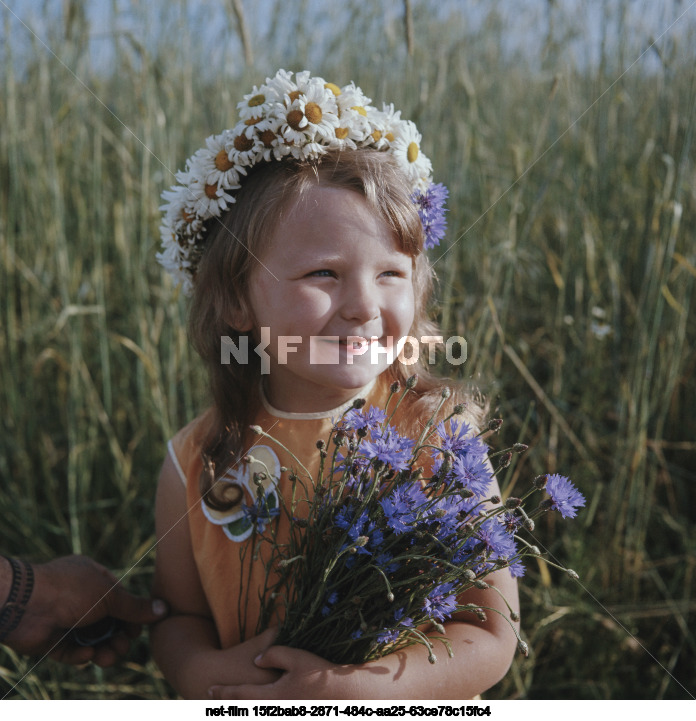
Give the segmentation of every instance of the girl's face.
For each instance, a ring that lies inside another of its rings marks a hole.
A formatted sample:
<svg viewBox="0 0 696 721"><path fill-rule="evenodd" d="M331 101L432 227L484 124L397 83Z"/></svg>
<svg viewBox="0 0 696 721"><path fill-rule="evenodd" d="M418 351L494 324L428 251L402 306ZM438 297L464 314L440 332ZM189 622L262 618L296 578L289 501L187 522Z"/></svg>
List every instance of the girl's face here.
<svg viewBox="0 0 696 721"><path fill-rule="evenodd" d="M413 259L398 249L396 237L384 220L371 210L363 196L345 189L314 187L277 226L270 243L250 278L249 315L236 321L239 330L252 330L259 341L269 343L265 349L270 357L270 373L265 379L265 389L270 402L278 409L290 412L317 412L335 407L347 400L388 367L398 353L399 341L407 336L414 320Z"/></svg>

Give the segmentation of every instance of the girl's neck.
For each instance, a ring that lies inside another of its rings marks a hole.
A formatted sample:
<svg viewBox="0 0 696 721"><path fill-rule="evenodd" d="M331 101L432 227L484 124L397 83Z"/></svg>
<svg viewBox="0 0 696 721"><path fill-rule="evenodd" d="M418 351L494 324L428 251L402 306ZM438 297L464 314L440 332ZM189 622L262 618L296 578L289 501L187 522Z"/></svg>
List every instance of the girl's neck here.
<svg viewBox="0 0 696 721"><path fill-rule="evenodd" d="M263 379L260 383L260 396L262 404L266 411L272 415L279 418L308 419L337 417L350 407L357 398L366 398L379 380L375 378L362 388L354 392L349 391L345 394L338 394L334 397L328 397L320 399L308 399L303 408L295 407L279 408L274 405L268 397Z"/></svg>

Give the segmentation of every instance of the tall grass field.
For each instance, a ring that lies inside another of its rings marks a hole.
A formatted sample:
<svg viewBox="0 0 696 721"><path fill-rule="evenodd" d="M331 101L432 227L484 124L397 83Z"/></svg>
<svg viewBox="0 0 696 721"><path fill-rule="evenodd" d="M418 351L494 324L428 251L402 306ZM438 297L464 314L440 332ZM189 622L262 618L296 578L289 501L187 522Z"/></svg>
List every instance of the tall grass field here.
<svg viewBox="0 0 696 721"><path fill-rule="evenodd" d="M207 136L236 123L236 102L278 68L310 71L342 85L354 79L376 103L392 102L418 124L436 179L450 188L448 240L431 254L439 279L433 310L447 334L466 337L469 357L455 377L476 382L504 422L497 445L521 441L531 446L500 479L506 494L514 493L540 472L559 472L571 477L589 501L574 523L548 518L540 530L548 551L580 575L579 583L541 564L529 566L521 584L523 634L531 649L485 699L687 699L696 696L696 13L690 2L414 0L410 2L204 0L5 2L0 6L0 552L40 562L59 555L85 552L114 570L132 592L149 594L155 554L154 487L169 437L208 405L204 376L185 336L186 303L157 264L160 192L174 183L173 173ZM0 697L35 699L175 699L151 658L145 635L118 667L77 669L0 650Z"/></svg>

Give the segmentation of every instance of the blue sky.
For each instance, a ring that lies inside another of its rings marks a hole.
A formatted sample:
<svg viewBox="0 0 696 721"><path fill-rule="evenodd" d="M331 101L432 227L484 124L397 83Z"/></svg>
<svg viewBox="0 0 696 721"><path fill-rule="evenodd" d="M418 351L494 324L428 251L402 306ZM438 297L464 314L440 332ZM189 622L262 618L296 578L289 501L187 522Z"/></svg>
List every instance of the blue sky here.
<svg viewBox="0 0 696 721"><path fill-rule="evenodd" d="M563 35L568 57L576 64L594 63L598 59L602 39L609 44L620 37L628 41L633 57L627 59L628 63L681 17L667 33L663 42L691 33L696 23L696 0L411 0L416 13L447 15L471 30L479 27L493 8L500 17L503 43L509 51L537 48L548 33L550 18L559 39ZM215 49L220 47L219 36L236 39L236 32L230 33L229 0L83 0L90 23L90 50L95 69L108 62L115 37L128 36L147 47L156 37L161 37L163 27L172 28L185 19L192 33L200 37L201 45L211 49L211 63L216 66L230 58L214 57ZM0 16L21 48L22 40L30 41L30 32L12 16L17 16L41 38L47 41L53 28L64 26L66 0L0 0ZM323 24L335 26L343 23L351 3L344 0L286 0L281 4L286 20L302 5L309 9L308 16L315 20L318 35ZM268 31L277 2L273 0L243 0L251 35L256 47ZM371 8L378 7L383 23L399 28L402 21L403 0L372 0ZM658 62L656 53L651 51L644 60L646 67ZM316 53L322 53L319 41Z"/></svg>

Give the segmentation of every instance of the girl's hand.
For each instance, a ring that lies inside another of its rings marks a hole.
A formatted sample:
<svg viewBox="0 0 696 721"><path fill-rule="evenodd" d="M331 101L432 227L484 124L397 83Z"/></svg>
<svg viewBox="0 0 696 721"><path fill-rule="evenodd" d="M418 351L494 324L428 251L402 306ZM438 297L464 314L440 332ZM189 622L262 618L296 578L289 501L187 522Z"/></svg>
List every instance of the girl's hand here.
<svg viewBox="0 0 696 721"><path fill-rule="evenodd" d="M251 700L325 699L358 698L354 673L358 667L349 665L340 665L334 664L310 652L282 646L271 646L268 650L255 658L254 663L260 669L276 669L281 675L275 682L261 685L212 686L208 693L210 698L216 699Z"/></svg>

